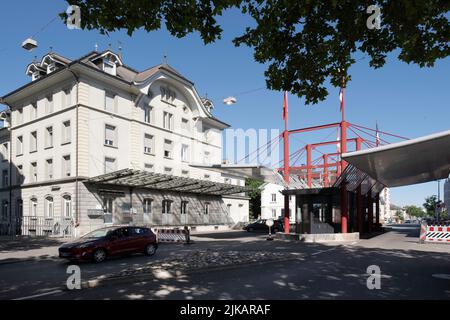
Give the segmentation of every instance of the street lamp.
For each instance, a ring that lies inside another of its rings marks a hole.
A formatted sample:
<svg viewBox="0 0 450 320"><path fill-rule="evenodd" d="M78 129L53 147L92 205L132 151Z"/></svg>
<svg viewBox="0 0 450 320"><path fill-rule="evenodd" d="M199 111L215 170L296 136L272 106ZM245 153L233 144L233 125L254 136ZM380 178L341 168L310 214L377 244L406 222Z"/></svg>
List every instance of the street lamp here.
<svg viewBox="0 0 450 320"><path fill-rule="evenodd" d="M27 39L23 41L22 45L22 49L23 48L28 51L32 51L34 49L38 47L37 42L37 41L31 38L27 38Z"/></svg>

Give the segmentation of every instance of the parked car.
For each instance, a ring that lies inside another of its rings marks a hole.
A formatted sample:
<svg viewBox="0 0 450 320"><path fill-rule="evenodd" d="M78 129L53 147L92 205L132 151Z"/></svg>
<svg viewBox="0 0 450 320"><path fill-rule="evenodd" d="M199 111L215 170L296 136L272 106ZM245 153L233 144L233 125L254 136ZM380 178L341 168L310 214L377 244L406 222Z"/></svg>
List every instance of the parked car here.
<svg viewBox="0 0 450 320"><path fill-rule="evenodd" d="M135 253L143 253L149 256L154 255L158 247L156 235L152 232L150 228L130 226L122 227L109 227L98 229L87 234L72 242L66 243L59 247L59 257L70 260L92 260L98 263L103 261L109 257Z"/></svg>
<svg viewBox="0 0 450 320"><path fill-rule="evenodd" d="M267 219L259 219L255 221L246 225L245 225L243 229L249 232L256 231L263 231L268 233L269 229L267 225L266 224ZM276 219L271 229L272 233L280 232L284 230L283 225L283 220L281 219Z"/></svg>

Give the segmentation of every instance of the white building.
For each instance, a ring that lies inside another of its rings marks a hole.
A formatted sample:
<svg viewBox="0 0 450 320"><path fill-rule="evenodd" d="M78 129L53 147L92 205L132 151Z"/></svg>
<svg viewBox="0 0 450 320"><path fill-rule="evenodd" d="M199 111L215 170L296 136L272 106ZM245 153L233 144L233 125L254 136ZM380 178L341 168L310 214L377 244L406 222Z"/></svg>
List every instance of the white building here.
<svg viewBox="0 0 450 320"><path fill-rule="evenodd" d="M390 193L390 189L386 187L380 193L380 220L385 222L392 221L394 218L391 208Z"/></svg>
<svg viewBox="0 0 450 320"><path fill-rule="evenodd" d="M450 178L448 179L446 179L444 183L444 198L445 210L449 210L450 208Z"/></svg>
<svg viewBox="0 0 450 320"><path fill-rule="evenodd" d="M165 63L139 72L124 64L120 56L109 50L103 52L92 52L76 60L70 60L54 53L46 54L41 61L31 63L26 71L33 81L2 97L0 101L8 107L9 128L0 132L2 154L8 159L2 161L1 166L9 169L2 178L5 183L0 191L3 225L22 234L81 234L98 227L120 223L179 226L187 224L193 226L222 226L248 220L248 199L243 192L245 179L191 166L191 164L213 164L221 162L222 148L222 130L229 126L212 116L212 102L199 96L192 82Z"/></svg>
<svg viewBox="0 0 450 320"><path fill-rule="evenodd" d="M281 185L270 183L265 183L260 186L261 194L261 219L275 219L279 218L284 217L284 197L280 192L285 188ZM290 196L290 201L289 205L290 209L290 221L295 224L295 215L292 213L295 212L295 197Z"/></svg>

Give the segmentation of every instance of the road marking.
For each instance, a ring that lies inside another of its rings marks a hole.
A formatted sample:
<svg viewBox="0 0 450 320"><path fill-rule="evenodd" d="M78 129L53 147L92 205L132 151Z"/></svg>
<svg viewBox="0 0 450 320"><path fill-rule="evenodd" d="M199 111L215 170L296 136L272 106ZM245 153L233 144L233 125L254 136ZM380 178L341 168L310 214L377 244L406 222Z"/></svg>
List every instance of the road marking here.
<svg viewBox="0 0 450 320"><path fill-rule="evenodd" d="M336 247L326 250L319 251L311 254L311 256L317 255L319 254L328 252L336 249Z"/></svg>
<svg viewBox="0 0 450 320"><path fill-rule="evenodd" d="M30 296L22 297L14 299L12 300L24 300L31 299L44 296L50 295L62 292L62 290L56 290L48 292L47 292Z"/></svg>
<svg viewBox="0 0 450 320"><path fill-rule="evenodd" d="M432 274L432 277L440 279L450 280L450 274Z"/></svg>

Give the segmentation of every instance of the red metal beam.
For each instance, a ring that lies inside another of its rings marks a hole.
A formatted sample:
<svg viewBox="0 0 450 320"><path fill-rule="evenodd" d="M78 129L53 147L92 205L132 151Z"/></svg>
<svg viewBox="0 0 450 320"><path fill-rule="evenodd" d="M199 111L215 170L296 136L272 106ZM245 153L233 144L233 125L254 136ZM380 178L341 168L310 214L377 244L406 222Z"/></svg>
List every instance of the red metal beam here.
<svg viewBox="0 0 450 320"><path fill-rule="evenodd" d="M324 173L323 178L323 184L325 188L329 187L328 172L328 166L329 168L328 159L328 155L324 153L323 158Z"/></svg>
<svg viewBox="0 0 450 320"><path fill-rule="evenodd" d="M285 123L285 129L283 133L284 145L284 179L287 185L289 185L289 141L288 118L288 94L286 90L284 94L283 107L283 116ZM289 205L289 196L285 194L284 199L284 230L286 234L290 233Z"/></svg>
<svg viewBox="0 0 450 320"><path fill-rule="evenodd" d="M324 142L315 143L311 144L313 147L313 148L315 147L327 145L334 145L340 142L338 141L326 141ZM353 142L357 143L357 140L362 138L357 137L359 138L349 138L348 137L347 142Z"/></svg>
<svg viewBox="0 0 450 320"><path fill-rule="evenodd" d="M290 167L290 169L291 171L296 170L305 170L309 167L306 165L302 166L296 166ZM336 167L340 165L340 162L328 163L327 161L326 167ZM325 164L320 164L318 165L313 165L309 168L314 169L321 168L325 168ZM328 156L327 154L323 155L328 157ZM280 171L281 168L277 169ZM328 159L327 160L328 162Z"/></svg>
<svg viewBox="0 0 450 320"><path fill-rule="evenodd" d="M306 146L307 154L307 183L309 188L311 188L312 184L311 170L312 164L312 159L311 161L312 153L312 148L311 144L309 144Z"/></svg>
<svg viewBox="0 0 450 320"><path fill-rule="evenodd" d="M329 128L336 127L340 126L340 123L334 123L330 124L322 125L310 127L297 129L289 130L289 134L293 134L303 132L313 131L326 129Z"/></svg>

